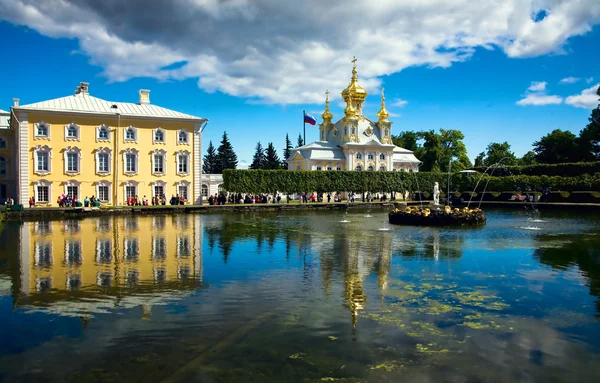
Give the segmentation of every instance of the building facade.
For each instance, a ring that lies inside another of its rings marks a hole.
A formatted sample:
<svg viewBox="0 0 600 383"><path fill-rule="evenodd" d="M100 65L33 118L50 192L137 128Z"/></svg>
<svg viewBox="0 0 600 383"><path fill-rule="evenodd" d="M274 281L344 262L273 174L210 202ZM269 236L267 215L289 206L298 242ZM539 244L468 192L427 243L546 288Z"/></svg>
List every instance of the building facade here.
<svg viewBox="0 0 600 383"><path fill-rule="evenodd" d="M0 110L0 204L5 204L7 197L12 196L13 199L16 192L15 187L16 179L14 158L13 160L14 146L14 135L12 131L9 127L10 112L2 110Z"/></svg>
<svg viewBox="0 0 600 383"><path fill-rule="evenodd" d="M148 90L139 90L139 103L110 102L89 95L88 83L80 83L74 95L56 99L20 106L17 99L12 109L11 127L15 136L16 192L17 202L26 205L31 197L35 198L36 206L57 206L57 198L65 194L82 200L86 197L96 196L103 205L119 206L126 204L129 197L134 197L151 199L154 195L164 195L168 201L172 195L184 196L186 203L201 203L201 132L206 119L151 105Z"/></svg>
<svg viewBox="0 0 600 383"><path fill-rule="evenodd" d="M358 84L355 58L351 81L347 88L343 90L341 94L346 104L344 112L345 116L334 124L333 116L329 109L328 91L325 106L325 111L322 115L323 121L320 125L320 140L294 149L291 155L287 160L289 170L357 170L404 171L417 172L421 163L414 155L412 151L395 146L392 142L392 122L388 120L389 114L385 107L385 99L382 88L381 109L377 114L378 120L374 122L362 114L363 103L367 96L367 91Z"/></svg>

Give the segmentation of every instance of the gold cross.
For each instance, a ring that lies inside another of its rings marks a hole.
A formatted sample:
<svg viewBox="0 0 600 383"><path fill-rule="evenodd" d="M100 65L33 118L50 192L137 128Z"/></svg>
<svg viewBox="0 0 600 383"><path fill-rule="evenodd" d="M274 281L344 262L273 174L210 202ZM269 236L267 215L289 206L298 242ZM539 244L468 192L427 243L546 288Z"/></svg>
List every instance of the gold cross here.
<svg viewBox="0 0 600 383"><path fill-rule="evenodd" d="M326 99L328 100L329 91L327 89L326 92Z"/></svg>
<svg viewBox="0 0 600 383"><path fill-rule="evenodd" d="M356 64L357 60L355 56L353 56L353 60L351 61L353 64L355 68L356 66Z"/></svg>

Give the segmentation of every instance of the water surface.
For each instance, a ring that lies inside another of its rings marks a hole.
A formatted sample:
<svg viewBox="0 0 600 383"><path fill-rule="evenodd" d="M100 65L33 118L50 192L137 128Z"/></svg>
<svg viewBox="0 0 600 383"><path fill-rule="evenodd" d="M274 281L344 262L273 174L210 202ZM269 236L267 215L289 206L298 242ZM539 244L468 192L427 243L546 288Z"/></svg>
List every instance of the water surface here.
<svg viewBox="0 0 600 383"><path fill-rule="evenodd" d="M519 382L595 382L600 380L600 219L597 215L578 213L488 211L488 225L477 229L450 229L389 226L384 210L337 212L242 213L145 217L108 217L69 221L5 224L0 238L0 381L83 381L324 382L413 382Z"/></svg>

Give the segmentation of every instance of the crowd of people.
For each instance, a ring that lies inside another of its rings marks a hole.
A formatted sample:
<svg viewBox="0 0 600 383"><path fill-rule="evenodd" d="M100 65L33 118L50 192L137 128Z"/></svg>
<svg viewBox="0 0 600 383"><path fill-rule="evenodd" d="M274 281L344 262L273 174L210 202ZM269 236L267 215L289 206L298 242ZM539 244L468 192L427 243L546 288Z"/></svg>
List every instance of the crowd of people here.
<svg viewBox="0 0 600 383"><path fill-rule="evenodd" d="M156 195L149 200L148 200L144 194L143 199L139 199L138 195L127 198L127 206L149 206L150 204L153 206L166 205L167 202L165 194L160 195ZM169 201L169 205L185 205L185 200L184 196L177 195L172 195Z"/></svg>

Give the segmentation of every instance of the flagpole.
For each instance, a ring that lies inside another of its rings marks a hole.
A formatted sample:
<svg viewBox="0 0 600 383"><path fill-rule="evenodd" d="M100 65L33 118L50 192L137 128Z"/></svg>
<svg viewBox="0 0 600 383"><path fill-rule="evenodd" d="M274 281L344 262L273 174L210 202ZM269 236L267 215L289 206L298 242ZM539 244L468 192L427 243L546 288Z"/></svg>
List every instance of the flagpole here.
<svg viewBox="0 0 600 383"><path fill-rule="evenodd" d="M303 145L306 145L306 130L305 123L306 125L305 118L305 110L303 110L303 133L304 131L303 140Z"/></svg>

